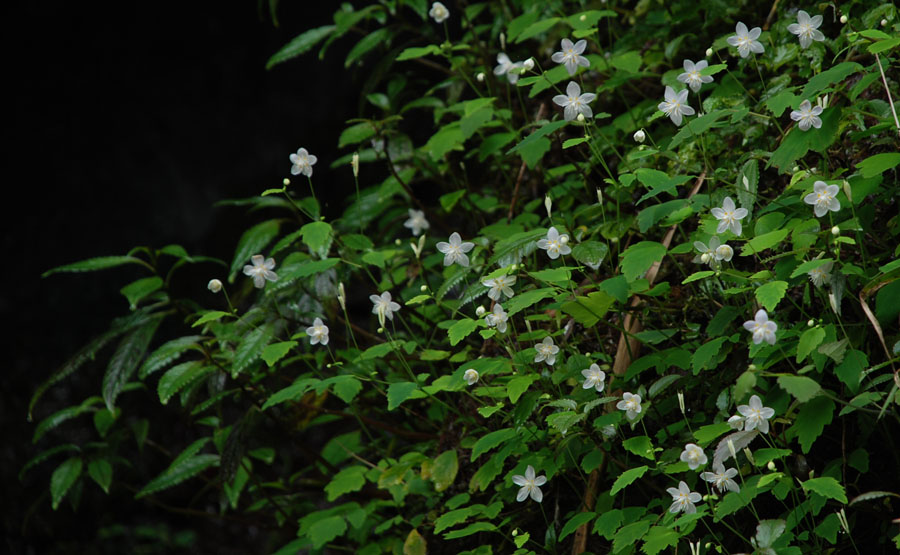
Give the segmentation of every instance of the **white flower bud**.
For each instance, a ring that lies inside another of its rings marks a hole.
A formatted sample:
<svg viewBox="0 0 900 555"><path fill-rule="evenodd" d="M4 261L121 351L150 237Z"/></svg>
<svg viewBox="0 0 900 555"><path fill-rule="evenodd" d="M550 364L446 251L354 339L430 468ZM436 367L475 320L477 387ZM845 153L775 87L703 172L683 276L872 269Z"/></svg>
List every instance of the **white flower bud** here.
<svg viewBox="0 0 900 555"><path fill-rule="evenodd" d="M847 198L851 203L853 202L852 197L852 191L849 183L847 180L843 180L842 187L842 189L844 193Z"/></svg>
<svg viewBox="0 0 900 555"><path fill-rule="evenodd" d="M486 310L484 306L478 306L476 310L476 316L480 318L481 317L485 314Z"/></svg>
<svg viewBox="0 0 900 555"><path fill-rule="evenodd" d="M579 21L583 22L587 20L587 18L585 14L583 14L579 17Z"/></svg>
<svg viewBox="0 0 900 555"><path fill-rule="evenodd" d="M796 173L799 172L800 169L799 166L794 166L792 169L792 173Z"/></svg>
<svg viewBox="0 0 900 555"><path fill-rule="evenodd" d="M480 73L476 74L476 80L479 82L484 82L485 76L486 75L482 72L478 72Z"/></svg>
<svg viewBox="0 0 900 555"><path fill-rule="evenodd" d="M474 385L479 379L479 373L474 369L470 368L465 371L463 376L466 383L470 386Z"/></svg>
<svg viewBox="0 0 900 555"><path fill-rule="evenodd" d="M883 19L880 21L880 25L883 27L886 27L888 23L889 22L885 19Z"/></svg>
<svg viewBox="0 0 900 555"><path fill-rule="evenodd" d="M840 228L837 226L835 226L831 228L831 232L833 236L839 236L840 234Z"/></svg>
<svg viewBox="0 0 900 555"><path fill-rule="evenodd" d="M534 66L534 62L533 58L527 58L523 63L523 67L524 67L526 71L528 71L532 70Z"/></svg>
<svg viewBox="0 0 900 555"><path fill-rule="evenodd" d="M396 246L400 246L402 243L401 239L397 238L398 239L395 239L394 243Z"/></svg>
<svg viewBox="0 0 900 555"><path fill-rule="evenodd" d="M727 446L732 457L736 459L736 451L733 442L733 440L729 439L728 438L727 445Z"/></svg>
<svg viewBox="0 0 900 555"><path fill-rule="evenodd" d="M774 471L776 470L776 466L774 462L775 461L769 461L767 464L767 469L770 471Z"/></svg>
<svg viewBox="0 0 900 555"><path fill-rule="evenodd" d="M420 286L420 291L422 292L426 292L428 289L427 285L424 285L424 284Z"/></svg>
<svg viewBox="0 0 900 555"><path fill-rule="evenodd" d="M700 258L702 263L706 264L709 263L711 257L709 253L703 253Z"/></svg>
<svg viewBox="0 0 900 555"><path fill-rule="evenodd" d="M338 286L338 292L337 297L338 301L341 306L342 310L346 310L346 297L344 285L341 281Z"/></svg>
<svg viewBox="0 0 900 555"><path fill-rule="evenodd" d="M646 136L643 130L641 129L640 129L634 133L633 136L634 141L638 143L642 143L646 140Z"/></svg>
<svg viewBox="0 0 900 555"><path fill-rule="evenodd" d="M686 414L685 409L684 398L684 394L681 392L677 392L677 397L680 410L684 416Z"/></svg>
<svg viewBox="0 0 900 555"><path fill-rule="evenodd" d="M714 52L712 48L708 48L705 53L706 57L710 57L712 56Z"/></svg>
<svg viewBox="0 0 900 555"><path fill-rule="evenodd" d="M603 201L603 197L602 192L600 188L597 188L596 191L598 203L601 203L601 205Z"/></svg>
<svg viewBox="0 0 900 555"><path fill-rule="evenodd" d="M848 19L846 15L842 15L840 18L840 23L842 24L846 24L848 21Z"/></svg>
<svg viewBox="0 0 900 555"><path fill-rule="evenodd" d="M208 289L213 293L217 293L221 291L223 286L222 282L218 279L211 279L208 284Z"/></svg>
<svg viewBox="0 0 900 555"><path fill-rule="evenodd" d="M380 327L376 329L377 333L383 333L384 331L384 327Z"/></svg>
<svg viewBox="0 0 900 555"><path fill-rule="evenodd" d="M748 367L748 371L754 372L757 370L757 366L754 364L750 364Z"/></svg>
<svg viewBox="0 0 900 555"><path fill-rule="evenodd" d="M749 448L744 447L743 451L745 455L750 462L750 463L755 465L754 459L752 453Z"/></svg>
<svg viewBox="0 0 900 555"><path fill-rule="evenodd" d="M501 51L505 51L506 49L506 39L505 34L501 31L499 38L500 39Z"/></svg>
<svg viewBox="0 0 900 555"><path fill-rule="evenodd" d="M585 121L585 117L583 113L578 113L576 120L582 123Z"/></svg>
<svg viewBox="0 0 900 555"><path fill-rule="evenodd" d="M566 245L569 241L569 239L568 235L563 234L559 239L559 240L562 245Z"/></svg>
<svg viewBox="0 0 900 555"><path fill-rule="evenodd" d="M619 238L617 237L613 237L609 239L610 244L611 243L617 243L619 242Z"/></svg>
<svg viewBox="0 0 900 555"><path fill-rule="evenodd" d="M550 195L545 195L544 204L547 213L548 219L552 219L552 199L548 196Z"/></svg>
<svg viewBox="0 0 900 555"><path fill-rule="evenodd" d="M286 187L290 185L290 181L288 178L284 178L282 184L283 182L283 186Z"/></svg>
<svg viewBox="0 0 900 555"><path fill-rule="evenodd" d="M811 327L815 326L815 320L813 319L809 319L807 323L808 327Z"/></svg>
<svg viewBox="0 0 900 555"><path fill-rule="evenodd" d="M359 154L355 152L352 156L351 161L352 170L354 175L354 177L358 177L359 167Z"/></svg>

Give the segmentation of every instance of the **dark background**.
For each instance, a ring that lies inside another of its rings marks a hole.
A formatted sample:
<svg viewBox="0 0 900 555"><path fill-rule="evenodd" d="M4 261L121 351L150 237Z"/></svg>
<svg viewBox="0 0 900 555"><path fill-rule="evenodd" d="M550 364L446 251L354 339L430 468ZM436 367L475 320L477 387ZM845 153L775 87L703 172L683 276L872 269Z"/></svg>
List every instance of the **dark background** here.
<svg viewBox="0 0 900 555"><path fill-rule="evenodd" d="M322 62L313 53L266 71L266 59L303 30L330 23L337 3L283 0L278 9L279 27L275 27L266 6L247 0L240 2L22 2L7 10L6 89L13 91L13 102L7 103L10 168L5 188L3 244L7 266L0 301L6 347L14 355L0 374L0 420L4 434L0 456L4 545L0 550L15 553L98 552L99 511L110 511L101 491L86 488L77 514L66 501L55 513L50 508L47 483L59 457L32 470L21 482L16 475L24 462L39 451L30 442L37 420L98 391L103 371L89 370L51 390L37 408L34 423L26 422L26 406L36 386L89 339L105 330L111 318L127 313L127 303L117 290L141 274L135 267L87 274L60 274L41 279L41 273L55 266L95 256L123 254L136 245L158 247L177 242L190 252L230 260L239 235L254 219L242 208L213 207L215 201L252 196L290 176L288 155L302 145L318 156L317 185L335 206L352 184L351 171L328 171L344 121L358 114L354 74L342 67L345 54L356 40L348 36L333 45ZM170 530L196 528L208 552L261 552L253 533L240 526L198 524L185 519ZM218 298L204 297L206 281L225 272L211 263L186 270L198 290L193 296L214 305ZM129 522L126 505L121 521Z"/></svg>

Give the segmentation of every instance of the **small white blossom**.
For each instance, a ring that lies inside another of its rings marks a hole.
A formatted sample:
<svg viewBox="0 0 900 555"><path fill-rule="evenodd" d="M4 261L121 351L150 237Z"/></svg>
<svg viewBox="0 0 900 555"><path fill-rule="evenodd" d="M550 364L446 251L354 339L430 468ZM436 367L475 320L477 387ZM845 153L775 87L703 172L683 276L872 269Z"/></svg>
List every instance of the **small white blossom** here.
<svg viewBox="0 0 900 555"><path fill-rule="evenodd" d="M208 289L213 293L217 293L221 291L223 287L223 285L221 281L217 279L213 279L208 282Z"/></svg>
<svg viewBox="0 0 900 555"><path fill-rule="evenodd" d="M528 464L524 475L515 475L511 477L514 484L521 487L517 495L517 501L521 502L530 496L535 502L542 502L542 491L538 488L547 482L546 476L536 476L534 468Z"/></svg>
<svg viewBox="0 0 900 555"><path fill-rule="evenodd" d="M846 24L848 21L848 19L846 15L842 15L840 18L840 23L842 24Z"/></svg>
<svg viewBox="0 0 900 555"><path fill-rule="evenodd" d="M708 459L702 448L697 445L692 443L685 444L685 446L683 451L680 456L680 460L688 463L689 468L695 471L698 467L706 464Z"/></svg>
<svg viewBox="0 0 900 555"><path fill-rule="evenodd" d="M817 29L822 23L823 19L822 15L818 15L811 17L805 10L799 10L797 17L797 23L788 25L787 30L793 34L798 35L800 44L804 49L811 45L813 41L825 41L825 35Z"/></svg>
<svg viewBox="0 0 900 555"><path fill-rule="evenodd" d="M440 2L434 2L431 7L429 12L429 16L434 19L435 22L440 24L446 20L449 16L449 10Z"/></svg>
<svg viewBox="0 0 900 555"><path fill-rule="evenodd" d="M392 301L392 297L390 291L384 291L381 296L375 295L370 295L370 299L373 303L373 308L372 313L377 315L381 326L383 327L385 323L385 318L392 320L393 318L393 312L399 311L401 307L398 303Z"/></svg>
<svg viewBox="0 0 900 555"><path fill-rule="evenodd" d="M559 352L559 347L554 344L553 340L550 336L546 336L543 341L535 346L536 352L534 360L535 363L544 361L551 366L555 363L556 356Z"/></svg>
<svg viewBox="0 0 900 555"><path fill-rule="evenodd" d="M517 277L513 275L507 275L505 276L500 276L494 279L486 279L482 281L483 285L490 288L487 295L491 299L498 302L501 298L501 294L506 296L507 298L511 298L514 294L512 287L516 283Z"/></svg>
<svg viewBox="0 0 900 555"><path fill-rule="evenodd" d="M727 422L729 426L733 429L740 431L744 430L744 424L745 418L739 415L735 415L730 417Z"/></svg>
<svg viewBox="0 0 900 555"><path fill-rule="evenodd" d="M475 313L477 317L481 317L485 315L486 310L484 306L479 305L476 309Z"/></svg>
<svg viewBox="0 0 900 555"><path fill-rule="evenodd" d="M733 479L739 472L734 468L730 468L726 470L723 465L720 463L713 466L713 472L704 472L699 475L704 480L711 483L721 493L727 491L737 492L741 491L738 485Z"/></svg>
<svg viewBox="0 0 900 555"><path fill-rule="evenodd" d="M561 51L553 54L551 58L553 62L557 63L564 64L570 76L576 73L578 66L589 67L590 63L588 59L580 55L586 50L587 42L583 39L574 44L567 38L561 39Z"/></svg>
<svg viewBox="0 0 900 555"><path fill-rule="evenodd" d="M610 438L616 436L616 429L612 424L608 424L601 428L601 434L606 438Z"/></svg>
<svg viewBox="0 0 900 555"><path fill-rule="evenodd" d="M759 309L756 313L753 320L745 321L743 325L747 330L753 332L753 343L758 344L764 341L774 346L776 340L775 333L777 330L777 324L769 319L764 309Z"/></svg>
<svg viewBox="0 0 900 555"><path fill-rule="evenodd" d="M722 208L718 207L712 208L711 212L714 217L719 220L717 228L717 233L722 233L729 228L735 235L740 236L742 232L741 220L748 215L748 210L744 208L737 208L730 197L724 197Z"/></svg>
<svg viewBox="0 0 900 555"><path fill-rule="evenodd" d="M641 129L640 129L634 133L633 136L634 141L638 143L642 143L645 141L646 137L645 132Z"/></svg>
<svg viewBox="0 0 900 555"><path fill-rule="evenodd" d="M264 259L263 255L256 254L251 257L251 261L252 265L245 265L243 268L244 275L252 277L255 288L264 288L266 280L271 281L275 281L279 278L276 273L272 271L275 267L275 262L273 258Z"/></svg>
<svg viewBox="0 0 900 555"><path fill-rule="evenodd" d="M449 266L454 263L458 263L464 267L469 266L469 257L465 254L474 248L474 243L470 242L462 242L459 233L453 232L450 237L449 242L437 242L436 249L445 255L443 266Z"/></svg>
<svg viewBox="0 0 900 555"><path fill-rule="evenodd" d="M712 76L701 75L700 72L708 67L708 62L704 60L698 61L696 64L690 60L686 59L683 62L683 67L685 71L678 76L677 80L686 84L695 92L698 92L704 83L710 83L714 80Z"/></svg>
<svg viewBox="0 0 900 555"><path fill-rule="evenodd" d="M582 386L585 389L595 388L597 392L602 392L605 386L605 372L602 371L598 365L594 363L587 369L581 371L582 375L586 378Z"/></svg>
<svg viewBox="0 0 900 555"><path fill-rule="evenodd" d="M409 209L408 212L409 218L404 222L403 226L411 229L414 236L419 236L423 230L426 230L430 228L430 224L426 219L423 211L419 210Z"/></svg>
<svg viewBox="0 0 900 555"><path fill-rule="evenodd" d="M822 106L812 106L809 100L804 100L800 105L798 110L791 111L790 115L791 119L798 122L798 126L801 131L807 131L811 126L817 129L821 128L822 122L818 116L823 112Z"/></svg>
<svg viewBox="0 0 900 555"><path fill-rule="evenodd" d="M479 373L474 369L470 368L465 371L463 377L467 384L470 386L474 385L479 379Z"/></svg>
<svg viewBox="0 0 900 555"><path fill-rule="evenodd" d="M722 244L715 249L715 257L719 260L731 261L734 253L733 248L726 244Z"/></svg>
<svg viewBox="0 0 900 555"><path fill-rule="evenodd" d="M313 345L319 344L323 345L327 345L329 341L329 328L323 323L321 319L317 317L313 320L313 325L306 329L307 336L310 338L310 344Z"/></svg>
<svg viewBox="0 0 900 555"><path fill-rule="evenodd" d="M666 114L678 127L682 124L682 115L695 115L695 110L687 104L688 90L684 89L677 93L670 86L666 86L664 94L665 100L658 105L658 109Z"/></svg>
<svg viewBox="0 0 900 555"><path fill-rule="evenodd" d="M700 262L708 264L711 268L716 269L721 268L721 260L730 261L733 256L733 250L728 244L723 244L717 235L710 238L708 247L700 241L694 241L694 247L702 254L694 258L693 262Z"/></svg>
<svg viewBox="0 0 900 555"><path fill-rule="evenodd" d="M642 411L640 395L632 394L626 391L623 395L623 400L619 401L616 405L618 409L626 411L626 417L630 420L634 420L637 416Z"/></svg>
<svg viewBox="0 0 900 555"><path fill-rule="evenodd" d="M830 261L822 265L809 271L808 274L810 281L817 287L821 287L826 281L830 280L830 273L833 267L833 262Z"/></svg>
<svg viewBox="0 0 900 555"><path fill-rule="evenodd" d="M522 66L524 70L524 71L528 71L532 70L535 64L534 59L532 58L528 58L522 62Z"/></svg>
<svg viewBox="0 0 900 555"><path fill-rule="evenodd" d="M817 217L822 217L829 211L836 212L840 210L841 206L839 201L836 197L840 188L836 185L828 185L822 181L815 181L813 192L808 194L804 198L804 202L814 206L814 212Z"/></svg>
<svg viewBox="0 0 900 555"><path fill-rule="evenodd" d="M742 22L736 23L736 35L727 38L727 42L732 46L736 47L741 57L745 58L749 55L751 51L755 53L763 53L765 49L761 43L757 40L761 34L761 27L756 27L748 31L747 26Z"/></svg>
<svg viewBox="0 0 900 555"><path fill-rule="evenodd" d="M774 416L774 409L763 406L761 400L757 395L752 395L749 401L749 405L741 405L737 407L738 412L745 417L745 430L749 431L757 428L761 433L768 433L769 429L769 424L768 419Z"/></svg>
<svg viewBox="0 0 900 555"><path fill-rule="evenodd" d="M546 238L540 239L537 243L538 247L547 251L548 256L552 259L556 259L561 255L566 255L571 253L571 249L568 245L568 234L560 234L555 227L549 227Z"/></svg>
<svg viewBox="0 0 900 555"><path fill-rule="evenodd" d="M593 117L592 109L587 105L596 99L596 94L592 93L582 93L579 84L571 80L566 89L566 95L557 95L553 97L553 102L564 108L564 118L568 121L574 120L580 114L587 118Z"/></svg>
<svg viewBox="0 0 900 555"><path fill-rule="evenodd" d="M351 158L351 166L354 177L358 177L359 171L359 153L354 153Z"/></svg>
<svg viewBox="0 0 900 555"><path fill-rule="evenodd" d="M684 481L679 481L679 488L667 488L667 492L672 496L673 502L668 511L674 514L681 512L691 514L696 512L696 508L695 503L701 501L702 497L699 493L690 491L690 489Z"/></svg>
<svg viewBox="0 0 900 555"><path fill-rule="evenodd" d="M310 178L313 172L312 166L317 162L317 157L308 153L308 151L304 148L300 148L295 154L291 154L289 158L292 164L291 173L293 175L302 174Z"/></svg>
<svg viewBox="0 0 900 555"><path fill-rule="evenodd" d="M506 75L510 84L515 84L519 78L524 65L522 62L513 63L506 53L502 52L497 55L497 60L498 64L493 71L496 76Z"/></svg>
<svg viewBox="0 0 900 555"><path fill-rule="evenodd" d="M488 327L495 327L499 333L505 333L507 329L508 314L505 312L500 304L496 303L493 308L493 311L485 316L485 320Z"/></svg>

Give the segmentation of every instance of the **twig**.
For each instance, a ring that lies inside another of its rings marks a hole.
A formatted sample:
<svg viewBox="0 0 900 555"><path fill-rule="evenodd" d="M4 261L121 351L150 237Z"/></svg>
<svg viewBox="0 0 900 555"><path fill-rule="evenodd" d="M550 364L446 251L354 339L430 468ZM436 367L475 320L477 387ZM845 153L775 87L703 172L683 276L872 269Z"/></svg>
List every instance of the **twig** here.
<svg viewBox="0 0 900 555"><path fill-rule="evenodd" d="M895 123L898 131L898 135L900 135L900 121L898 118L896 110L888 86L881 62L880 63L880 58L876 52L875 56L878 65L885 89L889 102Z"/></svg>
<svg viewBox="0 0 900 555"><path fill-rule="evenodd" d="M772 21L774 17L780 0L775 0L766 19L764 26L763 25L763 30L768 31L770 27Z"/></svg>

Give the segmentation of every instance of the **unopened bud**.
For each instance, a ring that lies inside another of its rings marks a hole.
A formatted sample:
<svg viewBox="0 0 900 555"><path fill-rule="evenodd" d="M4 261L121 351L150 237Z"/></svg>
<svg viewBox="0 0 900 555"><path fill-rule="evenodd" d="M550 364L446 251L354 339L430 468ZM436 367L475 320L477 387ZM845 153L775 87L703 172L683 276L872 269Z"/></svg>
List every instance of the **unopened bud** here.
<svg viewBox="0 0 900 555"><path fill-rule="evenodd" d="M613 237L609 239L610 243L617 243L619 242L619 238L614 236L615 237Z"/></svg>
<svg viewBox="0 0 900 555"><path fill-rule="evenodd" d="M480 72L476 74L476 80L479 82L484 82L485 76L486 75L482 72Z"/></svg>
<svg viewBox="0 0 900 555"><path fill-rule="evenodd" d="M426 292L428 289L427 285L424 285L424 284L420 286L420 291L422 292Z"/></svg>
<svg viewBox="0 0 900 555"><path fill-rule="evenodd" d="M757 366L755 364L751 364L748 366L748 370L752 372L756 371L757 370Z"/></svg>
<svg viewBox="0 0 900 555"><path fill-rule="evenodd" d="M883 27L886 27L888 23L889 22L885 19L883 19L880 21L880 25Z"/></svg>
<svg viewBox="0 0 900 555"><path fill-rule="evenodd" d="M709 253L703 253L700 258L701 258L701 262L705 263L709 263L711 257Z"/></svg>
<svg viewBox="0 0 900 555"><path fill-rule="evenodd" d="M811 327L815 326L815 320L813 319L809 319L807 323L808 327Z"/></svg>
<svg viewBox="0 0 900 555"><path fill-rule="evenodd" d="M396 246L400 246L402 243L401 239L397 238L398 239L395 239L394 243Z"/></svg>
<svg viewBox="0 0 900 555"><path fill-rule="evenodd" d="M641 129L640 129L633 134L633 139L638 143L642 143L646 140L646 136L643 130Z"/></svg>
<svg viewBox="0 0 900 555"><path fill-rule="evenodd" d="M833 236L839 236L840 234L840 228L837 226L835 226L831 228L831 232Z"/></svg>
<svg viewBox="0 0 900 555"><path fill-rule="evenodd" d="M218 279L211 279L208 284L208 289L213 293L217 293L221 291L223 286L222 282Z"/></svg>
<svg viewBox="0 0 900 555"><path fill-rule="evenodd" d="M479 318L485 314L486 310L483 306L478 306L475 312L477 317L479 317Z"/></svg>
<svg viewBox="0 0 900 555"><path fill-rule="evenodd" d="M712 48L708 48L705 53L706 57L710 57L712 56L714 52Z"/></svg>
<svg viewBox="0 0 900 555"><path fill-rule="evenodd" d="M745 455L750 462L751 464L755 464L754 459L752 453L749 449L749 448L744 447L743 451Z"/></svg>
<svg viewBox="0 0 900 555"><path fill-rule="evenodd" d="M579 17L579 21L583 22L587 20L587 18L585 14L583 14Z"/></svg>
<svg viewBox="0 0 900 555"><path fill-rule="evenodd" d="M552 200L549 195L545 195L544 204L547 213L548 219L552 219Z"/></svg>
<svg viewBox="0 0 900 555"><path fill-rule="evenodd" d="M534 66L534 62L533 58L529 58L523 62L523 67L524 67L526 71L528 71L532 70Z"/></svg>
<svg viewBox="0 0 900 555"><path fill-rule="evenodd" d="M376 329L377 333L382 333L384 332L384 328L382 327L380 327Z"/></svg>
<svg viewBox="0 0 900 555"><path fill-rule="evenodd" d="M736 459L736 451L733 442L733 440L729 439L728 438L727 445L728 449L732 457Z"/></svg>
<svg viewBox="0 0 900 555"><path fill-rule="evenodd" d="M518 529L514 529L512 532L512 536L515 537L518 535Z"/></svg>
<svg viewBox="0 0 900 555"><path fill-rule="evenodd" d="M355 152L352 156L351 161L352 170L354 175L354 177L358 177L359 167L359 154Z"/></svg>
<svg viewBox="0 0 900 555"><path fill-rule="evenodd" d="M846 15L842 15L840 18L840 23L842 24L846 24L848 21L848 19Z"/></svg>
<svg viewBox="0 0 900 555"><path fill-rule="evenodd" d="M506 39L505 35L502 31L499 36L501 47L501 51L505 51L506 50L505 45L506 47Z"/></svg>
<svg viewBox="0 0 900 555"><path fill-rule="evenodd" d="M844 193L847 198L851 203L853 202L852 197L852 191L849 183L847 180L843 180L842 187L842 189Z"/></svg>
<svg viewBox="0 0 900 555"><path fill-rule="evenodd" d="M569 241L569 239L568 235L565 235L565 234L561 236L559 240L562 245L566 245Z"/></svg>
<svg viewBox="0 0 900 555"><path fill-rule="evenodd" d="M338 301L341 306L342 310L346 310L346 298L344 285L341 281L338 286L338 292L337 297Z"/></svg>
<svg viewBox="0 0 900 555"><path fill-rule="evenodd" d="M596 191L598 203L602 203L603 201L603 197L602 192L600 188L597 188Z"/></svg>
<svg viewBox="0 0 900 555"><path fill-rule="evenodd" d="M288 178L284 178L282 184L283 182L283 186L286 187L290 185L290 181Z"/></svg>
<svg viewBox="0 0 900 555"><path fill-rule="evenodd" d="M769 461L767 464L767 469L770 471L774 471L776 470L776 466L774 462L775 461Z"/></svg>
<svg viewBox="0 0 900 555"><path fill-rule="evenodd" d="M684 395L682 392L678 392L677 395L678 402L680 410L684 416L685 414L686 416L684 399Z"/></svg>

